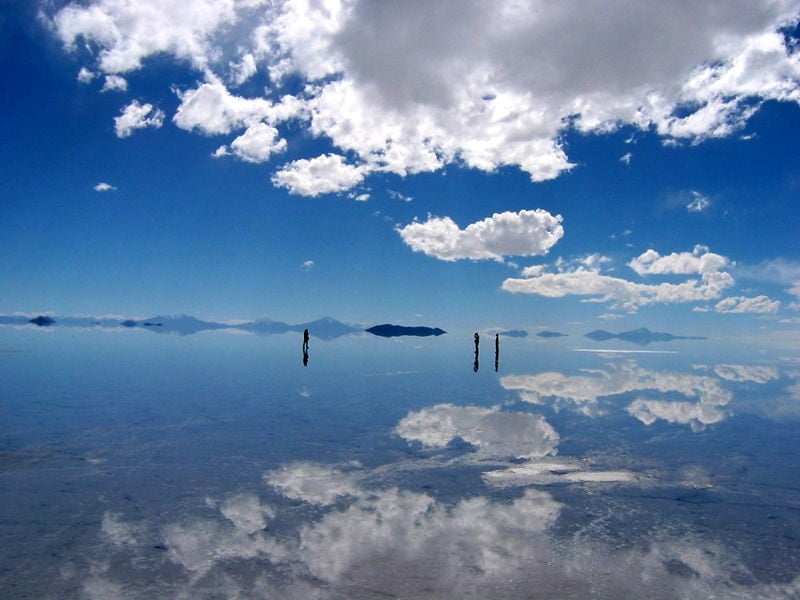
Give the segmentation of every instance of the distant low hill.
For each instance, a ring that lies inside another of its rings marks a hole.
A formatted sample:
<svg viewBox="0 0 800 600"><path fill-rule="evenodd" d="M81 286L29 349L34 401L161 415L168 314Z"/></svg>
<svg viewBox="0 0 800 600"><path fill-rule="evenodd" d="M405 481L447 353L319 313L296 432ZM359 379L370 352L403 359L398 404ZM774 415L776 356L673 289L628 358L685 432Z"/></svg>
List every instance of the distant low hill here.
<svg viewBox="0 0 800 600"><path fill-rule="evenodd" d="M438 336L447 332L439 328L434 328L422 326L411 327L389 324L381 324L366 329L366 331L375 335L383 337L413 336L419 337Z"/></svg>
<svg viewBox="0 0 800 600"><path fill-rule="evenodd" d="M497 333L501 336L516 338L522 338L528 336L528 332L523 330L509 330L507 331L501 331Z"/></svg>
<svg viewBox="0 0 800 600"><path fill-rule="evenodd" d="M707 339L703 337L693 336L681 336L660 332L654 332L646 328L641 328L624 332L616 334L603 330L598 330L585 334L586 337L596 341L606 341L610 339L618 339L643 346L655 342L665 342L680 339Z"/></svg>
<svg viewBox="0 0 800 600"><path fill-rule="evenodd" d="M568 335L563 333L551 331L541 331L536 334L537 336L545 338L552 338L565 337Z"/></svg>

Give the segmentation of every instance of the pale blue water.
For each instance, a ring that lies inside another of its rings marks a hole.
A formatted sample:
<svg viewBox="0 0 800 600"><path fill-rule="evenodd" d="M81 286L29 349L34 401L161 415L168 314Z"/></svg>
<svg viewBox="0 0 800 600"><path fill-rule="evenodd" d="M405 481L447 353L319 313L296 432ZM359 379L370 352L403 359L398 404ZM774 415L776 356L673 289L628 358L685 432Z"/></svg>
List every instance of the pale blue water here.
<svg viewBox="0 0 800 600"><path fill-rule="evenodd" d="M308 366L303 365L300 335L263 337L214 331L183 337L133 330L0 327L0 597L10 598L797 598L800 591L800 362L749 348L720 348L711 341L697 340L656 345L673 353L602 353L574 351L581 348L627 348L580 339L503 339L497 372L491 337L482 341L479 370L475 373L471 331L438 337L386 339L365 335L311 341Z"/></svg>

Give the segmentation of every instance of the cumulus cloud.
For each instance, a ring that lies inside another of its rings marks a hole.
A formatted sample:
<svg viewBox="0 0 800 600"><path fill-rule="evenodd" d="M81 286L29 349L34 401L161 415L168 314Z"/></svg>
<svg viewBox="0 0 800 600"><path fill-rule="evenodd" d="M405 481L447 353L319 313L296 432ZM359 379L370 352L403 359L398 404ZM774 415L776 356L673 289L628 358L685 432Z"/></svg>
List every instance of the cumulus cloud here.
<svg viewBox="0 0 800 600"><path fill-rule="evenodd" d="M283 152L286 148L286 140L278 138L279 134L277 129L264 123L259 123L249 127L245 132L234 140L229 146L222 146L215 151L214 156L218 157L228 155L234 155L247 162L256 163L267 162L273 154Z"/></svg>
<svg viewBox="0 0 800 600"><path fill-rule="evenodd" d="M772 314L778 311L781 305L781 301L774 301L764 295L760 295L755 297L729 297L722 300L715 305L715 311L722 313L731 313L768 314Z"/></svg>
<svg viewBox="0 0 800 600"><path fill-rule="evenodd" d="M469 225L463 230L449 217L430 217L424 222L416 221L397 229L403 241L415 251L446 261L465 259L482 260L489 259L501 261L507 256L532 256L546 254L554 244L560 240L564 233L561 215L553 215L543 209L496 213L483 220Z"/></svg>
<svg viewBox="0 0 800 600"><path fill-rule="evenodd" d="M128 87L128 83L127 80L120 76L116 75L107 75L105 78L104 83L101 89L102 92L111 91L127 91Z"/></svg>
<svg viewBox="0 0 800 600"><path fill-rule="evenodd" d="M283 117L262 115L286 82L301 82L302 91L292 95L293 117L300 117L312 135L329 140L339 153L353 156L371 172L405 174L432 171L454 162L486 171L514 164L536 181L551 179L574 167L561 141L566 128L602 134L628 124L672 140L698 141L737 133L765 100L800 102L800 52L788 43L779 29L798 21L798 7L791 1L737 1L711 10L705 1L677 6L667 2L588 6L578 0L563 3L502 1L490 3L448 0L434 5L411 3L389 4L350 0L319 4L300 1L241 0L182 2L175 0L144 0L133 3L97 0L86 5L70 4L51 15L52 28L67 48L77 48L80 41L93 49L91 69L106 75L121 75L145 67L148 56L169 55L195 69L204 81L196 90L181 92L176 124L206 132L229 133L261 121L275 127ZM248 81L262 66L272 85L262 97L236 96L228 88ZM228 114L232 104L245 104L246 119ZM357 177L340 181L340 185L358 185ZM317 189L298 187L297 194Z"/></svg>
<svg viewBox="0 0 800 600"><path fill-rule="evenodd" d="M114 191L118 188L108 183L104 182L100 182L93 187L94 190L98 192L103 192Z"/></svg>
<svg viewBox="0 0 800 600"><path fill-rule="evenodd" d="M734 279L728 272L720 270L732 265L727 258L710 252L706 247L698 245L692 252L673 253L664 257L651 248L627 264L639 275L700 275L699 279L693 278L679 283L665 282L652 284L635 282L601 273L599 264L580 264L576 267L562 267L558 272L547 271L540 265L522 270L522 278L509 278L503 282L502 289L515 293L534 294L552 298L560 298L568 295L587 296L593 301L610 303L612 307L634 312L641 307L657 303L684 303L715 299L734 284Z"/></svg>
<svg viewBox="0 0 800 600"><path fill-rule="evenodd" d="M134 130L148 127L161 128L165 115L160 109L156 109L153 105L148 103L142 104L135 100L125 107L124 107L120 115L114 119L116 135L121 138L129 137Z"/></svg>
<svg viewBox="0 0 800 600"><path fill-rule="evenodd" d="M300 159L287 164L273 175L272 181L276 186L286 188L290 193L314 197L323 194L343 192L362 182L366 174L366 169L362 166L347 164L342 156L333 154L325 154L312 159Z"/></svg>

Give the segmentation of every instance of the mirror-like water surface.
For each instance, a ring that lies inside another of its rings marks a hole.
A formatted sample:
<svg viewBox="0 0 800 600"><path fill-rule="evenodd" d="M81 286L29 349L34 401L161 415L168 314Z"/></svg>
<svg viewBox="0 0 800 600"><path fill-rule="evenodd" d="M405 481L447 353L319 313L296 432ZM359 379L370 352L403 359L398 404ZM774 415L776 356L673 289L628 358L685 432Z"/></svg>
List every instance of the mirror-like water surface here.
<svg viewBox="0 0 800 600"><path fill-rule="evenodd" d="M710 342L670 343L666 352L593 352L578 340L503 339L496 371L493 343L483 342L476 372L471 332L432 338L381 338L365 335L311 341L306 366L297 334L266 337L215 332L182 337L139 332L0 327L0 586L4 598L788 598L800 595L800 363L767 353L721 352Z"/></svg>

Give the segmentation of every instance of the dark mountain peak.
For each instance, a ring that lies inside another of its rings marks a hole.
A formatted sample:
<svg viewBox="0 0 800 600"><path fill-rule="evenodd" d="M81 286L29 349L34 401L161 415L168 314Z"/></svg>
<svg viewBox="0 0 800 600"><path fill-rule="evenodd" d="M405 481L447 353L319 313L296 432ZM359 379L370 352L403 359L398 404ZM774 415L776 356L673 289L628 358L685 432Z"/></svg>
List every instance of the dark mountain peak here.
<svg viewBox="0 0 800 600"><path fill-rule="evenodd" d="M54 325L56 321L50 317L42 315L36 317L29 320L28 322L36 325L41 327L44 326L49 326Z"/></svg>
<svg viewBox="0 0 800 600"><path fill-rule="evenodd" d="M381 324L366 329L366 331L375 335L384 337L414 336L419 337L438 336L447 332L439 328L434 328L423 326L414 326L410 327L391 324Z"/></svg>

